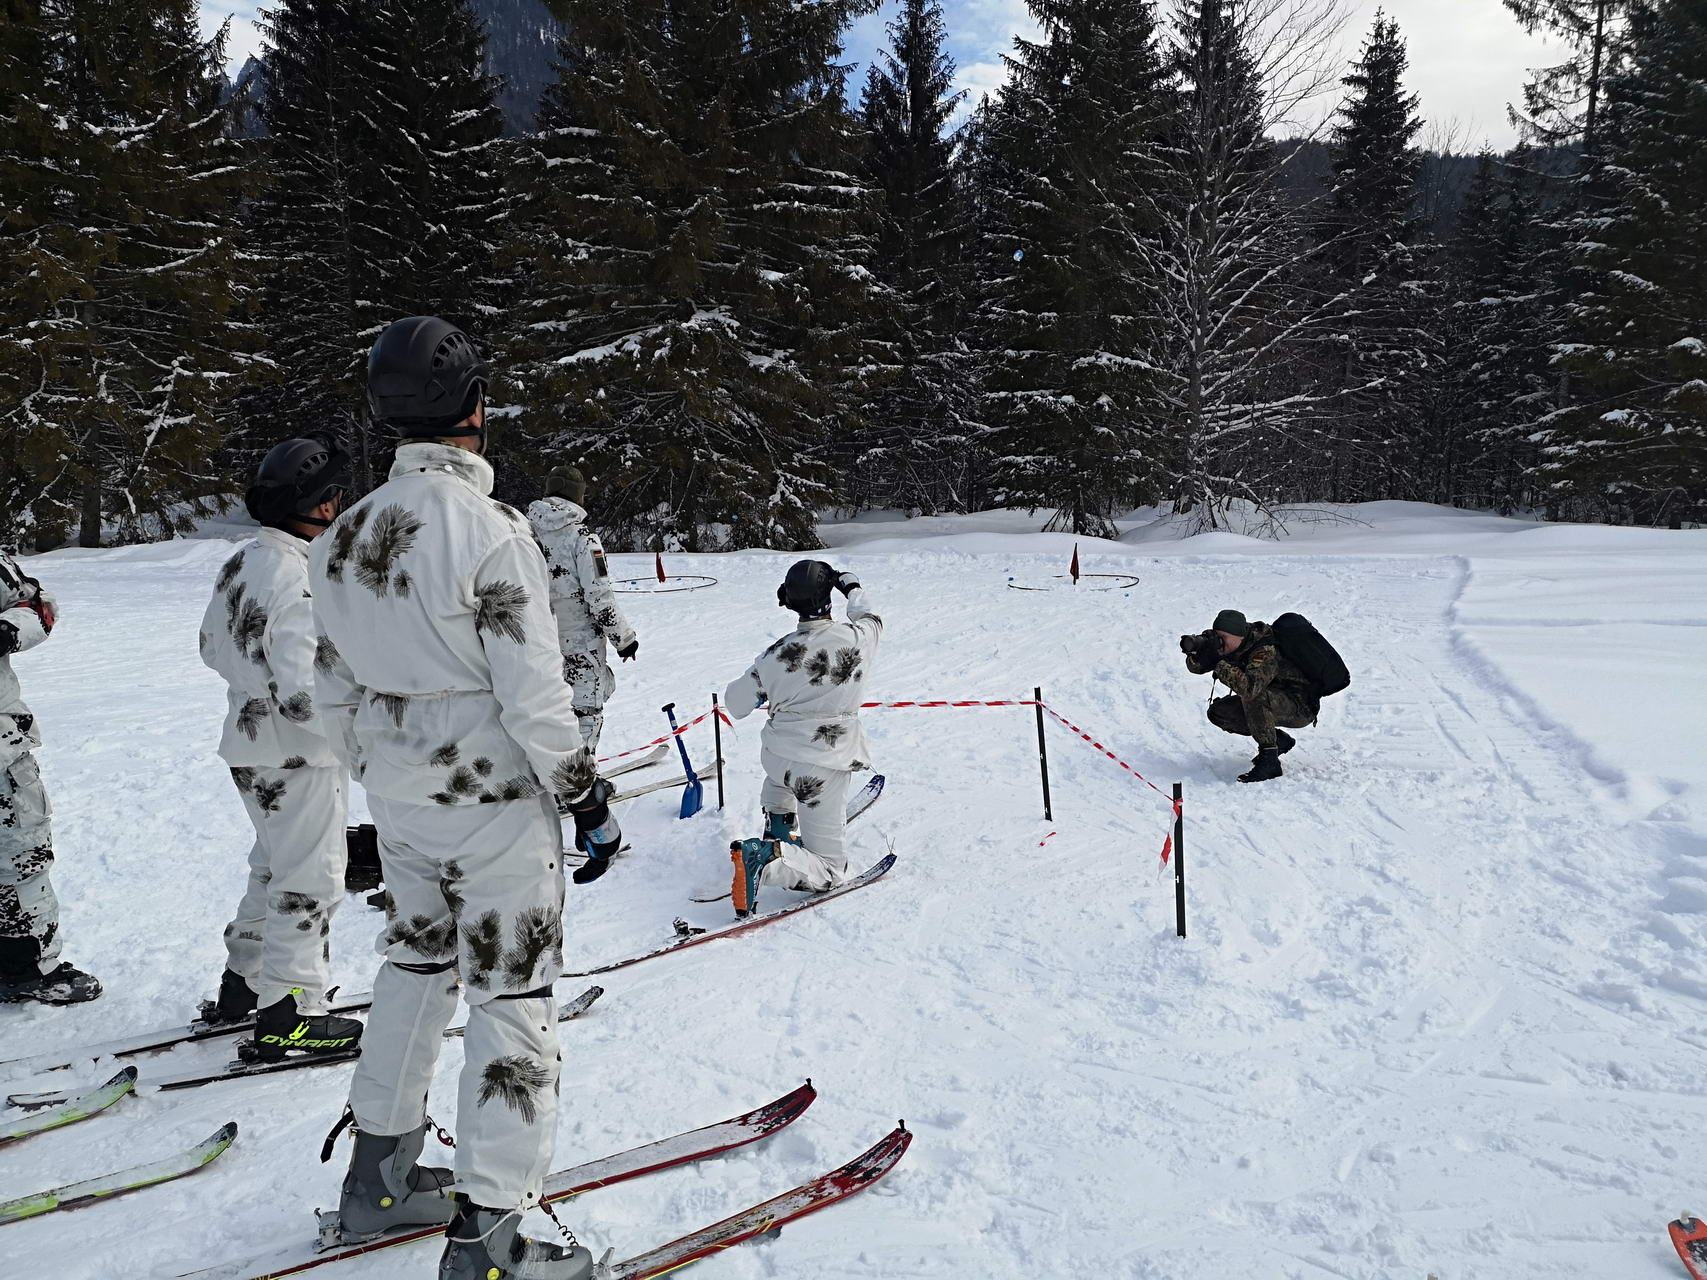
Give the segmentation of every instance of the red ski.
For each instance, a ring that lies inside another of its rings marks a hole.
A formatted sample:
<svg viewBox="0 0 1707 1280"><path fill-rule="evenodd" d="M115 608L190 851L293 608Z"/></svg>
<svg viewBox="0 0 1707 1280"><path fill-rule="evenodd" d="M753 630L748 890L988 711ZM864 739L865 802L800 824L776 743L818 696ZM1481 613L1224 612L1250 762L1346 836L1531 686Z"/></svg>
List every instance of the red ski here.
<svg viewBox="0 0 1707 1280"><path fill-rule="evenodd" d="M1707 1223L1686 1214L1669 1224L1670 1237L1686 1269L1693 1280L1707 1280Z"/></svg>
<svg viewBox="0 0 1707 1280"><path fill-rule="evenodd" d="M684 921L677 921L677 938L672 942L656 949L579 971L563 973L563 978L577 978L604 974L705 943L746 934L763 926L813 908L876 882L895 865L896 855L888 854L866 872L831 889L805 897L790 904L717 929L694 929Z"/></svg>
<svg viewBox="0 0 1707 1280"><path fill-rule="evenodd" d="M547 1176L541 1201L555 1203L580 1193L728 1152L765 1138L792 1123L810 1107L817 1096L810 1080L786 1095L743 1115ZM404 1231L361 1244L341 1245L324 1237L320 1250L309 1244L290 1246L238 1264L226 1264L186 1273L202 1280L277 1280L403 1244L443 1236L443 1227L426 1227Z"/></svg>
<svg viewBox="0 0 1707 1280"><path fill-rule="evenodd" d="M838 1202L879 1181L899 1163L914 1137L903 1123L864 1153L839 1168L787 1192L649 1252L618 1262L604 1261L598 1274L599 1280L649 1280L776 1230L786 1224Z"/></svg>

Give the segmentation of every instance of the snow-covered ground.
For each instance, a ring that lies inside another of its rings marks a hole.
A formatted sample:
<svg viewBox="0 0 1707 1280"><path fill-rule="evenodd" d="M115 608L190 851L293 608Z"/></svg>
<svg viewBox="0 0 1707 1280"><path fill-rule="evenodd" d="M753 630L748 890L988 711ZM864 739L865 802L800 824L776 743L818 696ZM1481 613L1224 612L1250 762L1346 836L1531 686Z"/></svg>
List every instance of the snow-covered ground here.
<svg viewBox="0 0 1707 1280"><path fill-rule="evenodd" d="M1156 875L1167 805L1057 725L1049 730L1056 820L1044 823L1027 709L880 710L867 723L890 790L857 832L856 860L871 862L892 840L902 861L884 883L787 923L613 975L596 1010L565 1029L558 1165L744 1110L811 1076L824 1096L800 1124L748 1153L586 1196L565 1215L583 1238L626 1254L763 1197L860 1151L903 1115L919 1138L888 1182L769 1241L699 1264L706 1277L1207 1280L1659 1280L1679 1273L1663 1225L1681 1209L1707 1210L1700 1140L1707 1107L1707 688L1696 646L1707 634L1707 534L1550 526L1388 502L1351 510L1357 523L1304 524L1278 544L1222 533L1176 541L1134 519L1119 542L1078 541L1085 572L1138 574L1129 591L1010 592L1063 571L1074 542L1019 513L827 525L833 560L860 573L889 624L874 698L1045 698L1159 784L1186 783L1192 936L1174 937L1171 885ZM212 989L248 843L242 809L214 753L222 690L196 658L196 623L228 542L205 540L37 558L31 568L63 598L62 627L17 665L48 738L42 762L55 801L68 956L101 975L108 996L76 1010L0 1009L0 1057L167 1023ZM162 1151L238 1119L239 1144L204 1176L82 1212L1 1228L9 1272L42 1277L160 1276L311 1231L310 1209L334 1203L343 1161L319 1165L319 1142L340 1112L347 1067L136 1098L86 1124L0 1151L0 1200ZM1261 618L1300 608L1340 645L1355 675L1268 786L1233 782L1249 751L1202 720L1208 681L1185 677L1175 641L1226 605ZM631 803L623 818L636 850L568 906L569 962L578 968L661 942L676 914L713 924L726 909L685 900L726 880L726 840L755 828L757 725L727 735L729 808L677 822L674 792ZM664 701L700 707L787 623L773 590L791 555L746 553L669 561L721 581L705 592L629 597L643 646L609 710L608 751L656 737ZM370 985L377 916L352 897L333 927L335 974L351 990ZM351 1278L430 1275L437 1252L427 1245L345 1264ZM443 1054L433 1114L449 1124L461 1051L453 1040ZM220 1058L205 1045L142 1061L145 1075ZM694 730L689 748L708 762L710 732Z"/></svg>

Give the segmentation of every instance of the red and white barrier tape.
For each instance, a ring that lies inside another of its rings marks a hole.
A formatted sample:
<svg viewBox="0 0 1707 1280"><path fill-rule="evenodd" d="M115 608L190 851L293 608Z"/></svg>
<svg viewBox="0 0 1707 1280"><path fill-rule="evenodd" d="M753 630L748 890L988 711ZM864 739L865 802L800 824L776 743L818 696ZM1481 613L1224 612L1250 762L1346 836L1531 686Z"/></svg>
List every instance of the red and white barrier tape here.
<svg viewBox="0 0 1707 1280"><path fill-rule="evenodd" d="M1167 801L1177 820L1182 808L1171 796L1083 729L1065 718L1046 703L1041 703L1034 699L1014 700L905 700L888 702L874 701L860 704L861 709L951 708L984 707L1039 707L1050 716ZM665 735L641 746L612 756L601 758L600 763L619 759L652 749L708 719L713 713L709 711L675 729L674 735ZM1171 829L1161 850L1161 865L1166 868L1172 855L1173 835ZM715 712L723 722L733 728L733 722L719 705Z"/></svg>
<svg viewBox="0 0 1707 1280"><path fill-rule="evenodd" d="M709 711L677 727L671 734L667 734L636 748L598 759L598 764L620 759L650 750L669 741L710 718L713 712ZM733 729L733 722L720 705L714 710L723 724Z"/></svg>
<svg viewBox="0 0 1707 1280"><path fill-rule="evenodd" d="M925 701L868 702L860 704L862 709L879 708L889 709L896 708L989 707L1035 706L1040 705L1034 700L999 700L991 701L969 700L931 700Z"/></svg>
<svg viewBox="0 0 1707 1280"><path fill-rule="evenodd" d="M874 709L913 708L1006 707L1025 706L1038 707L1146 786L1155 791L1167 801L1177 820L1181 807L1172 797L1084 730L1061 715L1046 703L1031 700L910 700L891 702L870 702L861 704L862 708ZM1171 829L1161 850L1161 865L1166 868L1172 855L1173 835Z"/></svg>

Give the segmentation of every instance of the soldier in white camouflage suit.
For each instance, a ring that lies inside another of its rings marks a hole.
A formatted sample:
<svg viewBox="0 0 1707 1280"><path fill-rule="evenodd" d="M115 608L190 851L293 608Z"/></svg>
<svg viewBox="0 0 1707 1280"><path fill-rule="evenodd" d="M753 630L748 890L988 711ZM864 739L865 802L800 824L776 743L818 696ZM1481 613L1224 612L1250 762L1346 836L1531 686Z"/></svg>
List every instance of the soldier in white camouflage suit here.
<svg viewBox="0 0 1707 1280"><path fill-rule="evenodd" d="M625 663L637 655L639 644L612 591L606 555L599 539L586 525L585 478L576 467L555 467L547 481L547 496L529 506L527 517L549 565L552 610L556 619L565 680L573 690L575 712L588 749L596 753L603 722L603 708L614 691L615 678L606 656L607 639Z"/></svg>
<svg viewBox="0 0 1707 1280"><path fill-rule="evenodd" d="M337 515L350 482L350 459L340 451L310 439L292 439L275 446L262 461L245 503L263 528L225 563L216 580L199 635L202 660L227 681L228 709L219 747L255 832L245 892L225 933L227 961L216 1001L203 1007L203 1016L217 1024L243 1019L259 1008L254 1050L262 1059L277 1060L289 1050L336 1052L358 1044L363 1024L327 1013L330 919L344 891L347 771L331 752L314 698L317 637L308 582L308 548Z"/></svg>
<svg viewBox="0 0 1707 1280"><path fill-rule="evenodd" d="M766 839L738 842L733 853L732 899L738 914L752 910L760 884L817 892L839 885L846 877L846 806L853 772L869 768L870 755L859 711L883 631L883 621L869 606L863 588L852 573L840 573L822 561L803 560L792 566L778 592L778 603L799 614L799 627L770 645L744 674L727 687L725 699L731 715L739 720L762 705L769 711L761 742L761 760L766 776L760 799L767 816ZM832 588L847 596L847 621L832 619ZM791 833L798 817L799 837Z"/></svg>
<svg viewBox="0 0 1707 1280"><path fill-rule="evenodd" d="M65 1005L93 999L102 992L98 980L66 962L56 963L61 950L58 905L48 874L54 860L50 807L32 751L42 743L33 714L21 698L19 683L11 667L10 654L29 650L45 641L54 629L58 605L9 555L0 551L0 1002L36 1001Z"/></svg>
<svg viewBox="0 0 1707 1280"><path fill-rule="evenodd" d="M310 550L310 580L321 637L316 686L331 745L366 790L390 904L370 1017L349 1098L357 1139L337 1212L341 1238L356 1242L407 1224L448 1223L440 1280L525 1276L541 1280L586 1280L594 1268L590 1253L518 1235L521 1215L538 1202L554 1143L560 1058L553 984L563 969L563 810L571 814L594 856L577 881L596 876L622 841L563 681L545 563L521 513L494 500L483 409L489 370L466 335L438 317L410 317L388 326L369 355L368 388L373 417L403 435L388 481L346 512ZM460 988L469 1006L458 1099L453 1201L450 1171L420 1166L428 1089Z"/></svg>

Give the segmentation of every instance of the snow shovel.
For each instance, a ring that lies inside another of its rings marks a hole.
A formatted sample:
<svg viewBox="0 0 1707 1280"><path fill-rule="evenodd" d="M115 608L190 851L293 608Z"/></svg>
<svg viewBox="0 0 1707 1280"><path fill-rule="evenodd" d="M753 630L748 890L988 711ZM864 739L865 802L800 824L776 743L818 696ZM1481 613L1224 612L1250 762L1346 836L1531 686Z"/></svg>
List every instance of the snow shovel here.
<svg viewBox="0 0 1707 1280"><path fill-rule="evenodd" d="M681 757L687 779L682 798L679 817L685 820L699 812L703 804L703 784L694 771L677 727L673 702L661 708L667 717Z"/></svg>

